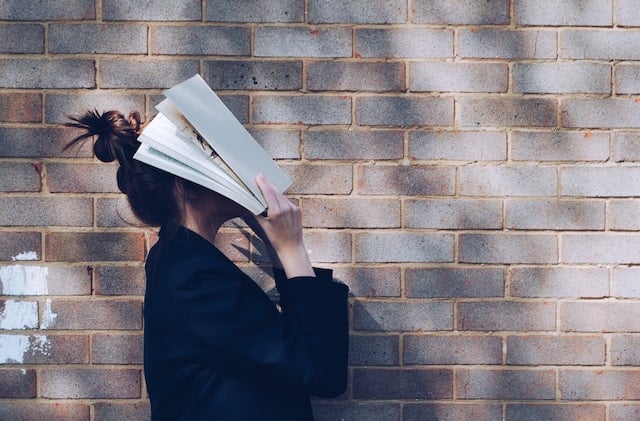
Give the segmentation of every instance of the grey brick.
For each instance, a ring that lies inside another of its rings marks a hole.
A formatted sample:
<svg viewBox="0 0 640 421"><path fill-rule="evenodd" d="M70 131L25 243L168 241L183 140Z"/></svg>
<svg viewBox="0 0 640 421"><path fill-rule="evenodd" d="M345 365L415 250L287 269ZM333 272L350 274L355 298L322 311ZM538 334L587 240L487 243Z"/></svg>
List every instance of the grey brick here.
<svg viewBox="0 0 640 421"><path fill-rule="evenodd" d="M147 26L134 24L51 24L48 30L48 52L53 53L124 54L145 54L147 50Z"/></svg>
<svg viewBox="0 0 640 421"><path fill-rule="evenodd" d="M611 66L607 64L568 62L561 63L516 63L513 68L514 88L515 92L530 93L596 93L607 94L611 93Z"/></svg>
<svg viewBox="0 0 640 421"><path fill-rule="evenodd" d="M541 98L497 97L461 97L456 100L456 121L460 126L475 127L498 127L502 126L523 127L541 126L546 127L556 127L557 103L555 99Z"/></svg>
<svg viewBox="0 0 640 421"><path fill-rule="evenodd" d="M168 2L160 0L141 0L134 2L127 0L103 0L103 19L106 21L115 21L119 20L126 21L132 20L139 21L188 21L201 20L202 16L201 11L202 6L200 1L196 0L185 0L178 2Z"/></svg>
<svg viewBox="0 0 640 421"><path fill-rule="evenodd" d="M405 272L405 293L408 298L451 298L502 297L504 293L505 274L502 269L492 268L469 268L462 267L458 268L407 268Z"/></svg>
<svg viewBox="0 0 640 421"><path fill-rule="evenodd" d="M41 177L40 172L41 164L37 163L32 164L24 163L4 162L0 164L0 192L37 192L41 190Z"/></svg>
<svg viewBox="0 0 640 421"><path fill-rule="evenodd" d="M47 183L50 191L55 193L101 192L116 193L120 192L117 186L116 179L117 165L100 163L96 164L74 164L58 162L47 163Z"/></svg>
<svg viewBox="0 0 640 421"><path fill-rule="evenodd" d="M562 249L561 251L562 263L579 264L635 264L640 263L640 238L636 235L619 234L613 233L609 234L601 233L588 234L564 234L562 240Z"/></svg>
<svg viewBox="0 0 640 421"><path fill-rule="evenodd" d="M395 403L380 403L368 401L363 403L354 401L349 402L324 400L316 400L312 402L314 416L319 421L346 420L344 421L369 420L375 419L386 420L400 420L400 405Z"/></svg>
<svg viewBox="0 0 640 421"><path fill-rule="evenodd" d="M507 139L505 133L490 131L439 131L412 131L409 135L409 155L411 159L426 160L497 161L507 160Z"/></svg>
<svg viewBox="0 0 640 421"><path fill-rule="evenodd" d="M290 27L257 27L255 34L255 56L307 57L352 57L352 37L350 29L336 28L327 28L317 29Z"/></svg>
<svg viewBox="0 0 640 421"><path fill-rule="evenodd" d="M326 230L324 231L319 231L305 232L304 237L305 243L314 246L307 249L312 262L325 263L343 263L352 261L352 235L348 232L332 230Z"/></svg>
<svg viewBox="0 0 640 421"><path fill-rule="evenodd" d="M462 195L499 197L506 196L557 196L557 176L555 167L547 166L466 166L459 169L460 192Z"/></svg>
<svg viewBox="0 0 640 421"><path fill-rule="evenodd" d="M404 28L397 29L355 29L356 49L356 57L406 58L448 58L453 57L453 31L448 29Z"/></svg>
<svg viewBox="0 0 640 421"><path fill-rule="evenodd" d="M560 172L560 183L561 195L566 196L595 197L615 197L636 196L640 196L640 187L636 181L640 175L640 167L599 167L583 165L562 168Z"/></svg>
<svg viewBox="0 0 640 421"><path fill-rule="evenodd" d="M114 401L110 402L100 401L93 404L96 421L109 420L134 420L147 421L151 419L150 406L147 401L130 403L120 403L123 401Z"/></svg>
<svg viewBox="0 0 640 421"><path fill-rule="evenodd" d="M613 332L617 333L638 332L638 320L640 317L640 309L634 301L599 301L587 300L585 301L577 301L563 302L560 306L560 330L574 332Z"/></svg>
<svg viewBox="0 0 640 421"><path fill-rule="evenodd" d="M408 200L404 202L404 226L408 228L451 229L500 229L503 225L502 201L496 200L457 199L424 199Z"/></svg>
<svg viewBox="0 0 640 421"><path fill-rule="evenodd" d="M389 366L398 365L399 359L399 337L396 335L351 335L349 338L349 364L353 366L362 365Z"/></svg>
<svg viewBox="0 0 640 421"><path fill-rule="evenodd" d="M96 202L96 225L100 227L120 227L143 226L142 222L135 217L128 202L124 196L119 198L98 198Z"/></svg>
<svg viewBox="0 0 640 421"><path fill-rule="evenodd" d="M632 200L613 200L609 202L608 206L607 223L607 227L612 230L631 230L635 231L640 230L640 218L636 218L640 213L640 201Z"/></svg>
<svg viewBox="0 0 640 421"><path fill-rule="evenodd" d="M458 311L457 328L461 330L482 331L554 331L556 326L556 304L550 301L542 302L496 301L477 302L460 302L457 307Z"/></svg>
<svg viewBox="0 0 640 421"><path fill-rule="evenodd" d="M509 0L496 0L489 2L478 0L432 0L428 1L420 1L413 4L413 15L412 22L417 23L437 24L468 25L475 24L479 25L504 24L508 24L510 20L509 11Z"/></svg>
<svg viewBox="0 0 640 421"><path fill-rule="evenodd" d="M407 3L403 0L370 0L366 2L350 1L336 2L332 0L315 0L309 3L309 19L310 23L341 23L382 24L405 23L407 14Z"/></svg>
<svg viewBox="0 0 640 421"><path fill-rule="evenodd" d="M25 92L21 93L15 92L9 92L5 93L0 93L0 122L7 122L25 123L32 122L42 122L42 117L43 99L41 93L33 93Z"/></svg>
<svg viewBox="0 0 640 421"><path fill-rule="evenodd" d="M274 22L304 22L304 3L299 0L282 0L275 2L271 0L244 0L240 2L233 0L210 0L206 2L205 21L226 22L256 22L261 23Z"/></svg>
<svg viewBox="0 0 640 421"><path fill-rule="evenodd" d="M636 370L602 370L593 368L592 370L560 370L559 385L560 392L565 399L569 400L637 400L640 396L636 388L631 388L626 385L637 384L640 380L640 373Z"/></svg>
<svg viewBox="0 0 640 421"><path fill-rule="evenodd" d="M452 235L444 234L425 234L401 232L386 232L382 233L363 233L355 235L355 256L356 262L452 262L454 257L454 239Z"/></svg>
<svg viewBox="0 0 640 421"><path fill-rule="evenodd" d="M618 0L614 3L615 5L615 13L614 22L616 25L629 26L640 26L640 10L635 0Z"/></svg>
<svg viewBox="0 0 640 421"><path fill-rule="evenodd" d="M555 235L539 234L461 234L459 238L459 261L467 263L502 264L535 264L558 263L558 242Z"/></svg>
<svg viewBox="0 0 640 421"><path fill-rule="evenodd" d="M506 202L506 214L505 227L508 229L527 230L603 230L605 226L605 203L600 201L568 200L553 200L510 200Z"/></svg>
<svg viewBox="0 0 640 421"><path fill-rule="evenodd" d="M41 396L47 398L74 399L92 398L97 399L129 399L140 398L140 389L141 378L139 369L108 369L68 368L62 369L52 368L43 370L39 373L41 386Z"/></svg>
<svg viewBox="0 0 640 421"><path fill-rule="evenodd" d="M410 64L409 79L409 90L421 92L427 91L446 92L506 92L508 88L508 68L507 64L491 63L441 63L418 62Z"/></svg>
<svg viewBox="0 0 640 421"><path fill-rule="evenodd" d="M18 24L8 25L2 24L0 27L0 39L4 40L0 46L0 53L18 54L25 53L40 54L44 52L44 26L35 24Z"/></svg>
<svg viewBox="0 0 640 421"><path fill-rule="evenodd" d="M624 334L622 335L612 335L611 344L611 361L613 366L631 365L635 366L640 365L640 338L638 335L630 334Z"/></svg>
<svg viewBox="0 0 640 421"><path fill-rule="evenodd" d="M465 403L407 403L403 405L403 420L408 421L441 420L448 420L452 421L459 420L492 421L502 419L502 405L493 403Z"/></svg>
<svg viewBox="0 0 640 421"><path fill-rule="evenodd" d="M101 61L100 70L100 86L103 88L134 88L139 89L148 88L168 88L185 80L198 73L199 69L199 62L196 60L183 60L171 61L152 59L131 59L127 60L121 59L109 59Z"/></svg>
<svg viewBox="0 0 640 421"><path fill-rule="evenodd" d="M310 227L345 228L400 228L400 201L396 199L349 198L303 198L300 204L303 211L303 226Z"/></svg>
<svg viewBox="0 0 640 421"><path fill-rule="evenodd" d="M616 93L621 94L636 94L640 93L640 66L631 64L620 64L615 67L615 81Z"/></svg>
<svg viewBox="0 0 640 421"><path fill-rule="evenodd" d="M640 275L640 268L636 267L617 267L612 270L612 283L611 296L618 298L640 298L640 283L638 283L638 275Z"/></svg>
<svg viewBox="0 0 640 421"><path fill-rule="evenodd" d="M0 261L11 261L20 260L24 253L35 254L30 260L40 260L42 257L41 233L37 232L26 232L0 232Z"/></svg>
<svg viewBox="0 0 640 421"><path fill-rule="evenodd" d="M452 399L452 391L453 371L448 369L355 369L353 373L353 395L354 399L393 400L397 399L424 400Z"/></svg>
<svg viewBox="0 0 640 421"><path fill-rule="evenodd" d="M307 87L310 91L401 91L405 90L404 77L404 67L402 63L394 62L352 62L330 61L318 61L309 64Z"/></svg>
<svg viewBox="0 0 640 421"><path fill-rule="evenodd" d="M510 151L511 159L518 161L606 161L609 157L610 134L606 132L551 130L553 131L516 131L511 134L511 146Z"/></svg>
<svg viewBox="0 0 640 421"><path fill-rule="evenodd" d="M145 107L145 95L122 93L110 93L102 91L93 91L75 95L73 94L60 94L50 93L45 96L45 123L58 124L68 121L67 115L77 116L88 110L92 110L96 109L100 112L115 110L119 111L126 116L133 111L137 111L144 115Z"/></svg>
<svg viewBox="0 0 640 421"><path fill-rule="evenodd" d="M351 294L357 297L400 297L400 271L398 267L391 267L387 265L383 267L359 266L353 266L341 268L339 267L334 268L334 278L348 285Z"/></svg>
<svg viewBox="0 0 640 421"><path fill-rule="evenodd" d="M403 365L441 365L502 364L502 338L495 336L483 336L457 335L453 336L441 335L432 335L426 336L408 335L404 337L403 356Z"/></svg>
<svg viewBox="0 0 640 421"><path fill-rule="evenodd" d="M557 44L557 32L550 30L530 30L460 29L458 37L458 48L457 53L460 57L469 58L492 58L515 59L533 59L556 58Z"/></svg>
<svg viewBox="0 0 640 421"><path fill-rule="evenodd" d="M92 351L91 360L93 364L118 364L139 365L143 364L143 336L139 334L98 334L92 336Z"/></svg>
<svg viewBox="0 0 640 421"><path fill-rule="evenodd" d="M636 404L632 404L627 402L621 403L613 403L610 407L610 411L611 421L620 421L631 420L635 419L640 418L640 405Z"/></svg>
<svg viewBox="0 0 640 421"><path fill-rule="evenodd" d="M324 124L351 124L351 99L344 97L307 95L305 96L261 96L254 99L254 104L253 122L265 124L303 124L307 125Z"/></svg>
<svg viewBox="0 0 640 421"><path fill-rule="evenodd" d="M94 0L62 0L53 2L49 1L35 1L25 2L22 0L2 0L0 3L0 19L20 21L24 20L33 21L68 20L95 19L96 16Z"/></svg>
<svg viewBox="0 0 640 421"><path fill-rule="evenodd" d="M287 90L298 90L302 88L302 61L268 61L252 60L250 61L206 61L204 65L204 77L213 90L274 90L278 91Z"/></svg>
<svg viewBox="0 0 640 421"><path fill-rule="evenodd" d="M530 267L514 268L511 274L510 295L514 297L541 297L564 298L570 297L579 298L594 298L607 297L609 293L609 277L608 270L603 268L557 267L550 268Z"/></svg>
<svg viewBox="0 0 640 421"><path fill-rule="evenodd" d="M73 197L5 197L0 199L0 225L5 226L91 226L93 222L93 204L91 198Z"/></svg>
<svg viewBox="0 0 640 421"><path fill-rule="evenodd" d="M95 65L93 60L75 59L0 59L0 88L24 88L43 89L88 88L95 88Z"/></svg>
<svg viewBox="0 0 640 421"><path fill-rule="evenodd" d="M640 128L640 104L633 99L629 98L608 98L600 99L574 98L564 100L562 106L562 125L565 127L605 129L608 128Z"/></svg>
<svg viewBox="0 0 640 421"><path fill-rule="evenodd" d="M516 23L520 25L551 25L555 26L559 25L588 26L612 26L613 18L612 2L608 0L587 0L581 1L578 7L572 0L554 0L548 1L542 6L539 1L533 0L519 0L515 2L515 13Z"/></svg>
<svg viewBox="0 0 640 421"><path fill-rule="evenodd" d="M383 166L361 165L356 167L357 180L356 185L358 194L369 195L425 195L452 196L455 192L455 168L438 166L397 166Z"/></svg>
<svg viewBox="0 0 640 421"><path fill-rule="evenodd" d="M76 132L69 129L48 127L30 128L0 128L0 156L5 157L57 157L61 156L90 157L92 154L91 142L87 142L79 147L63 152L62 149L66 143L72 139Z"/></svg>
<svg viewBox="0 0 640 421"><path fill-rule="evenodd" d="M562 420L577 419L606 420L606 407L602 404L578 404L571 402L566 404L542 404L538 403L532 404L528 404L510 403L506 405L506 419L511 420Z"/></svg>
<svg viewBox="0 0 640 421"><path fill-rule="evenodd" d="M556 375L554 370L546 369L523 370L505 369L463 369L457 372L456 396L461 399L467 399L534 400L549 400L555 398Z"/></svg>
<svg viewBox="0 0 640 421"><path fill-rule="evenodd" d="M211 55L234 56L248 56L250 52L250 28L237 27L194 26L151 26L150 43L151 53L173 55Z"/></svg>
<svg viewBox="0 0 640 421"><path fill-rule="evenodd" d="M302 156L300 152L301 136L300 131L294 130L251 129L250 129L248 130L254 138L266 151L273 159L298 159Z"/></svg>
<svg viewBox="0 0 640 421"><path fill-rule="evenodd" d="M293 185L286 191L290 194L349 194L353 189L353 173L351 165L310 165L282 165L283 170L290 176L293 181Z"/></svg>
<svg viewBox="0 0 640 421"><path fill-rule="evenodd" d="M356 117L358 125L389 126L409 127L416 126L442 126L453 125L454 113L454 107L453 98L433 97L378 96L357 97L356 106Z"/></svg>
<svg viewBox="0 0 640 421"><path fill-rule="evenodd" d="M114 296L125 295L137 295L142 296L145 292L145 270L143 266L98 266L93 268L93 273L95 278L94 285L96 295Z"/></svg>
<svg viewBox="0 0 640 421"><path fill-rule="evenodd" d="M307 159L336 160L370 159L383 160L394 160L401 159L404 154L404 141L403 132L398 130L369 130L365 131L351 130L309 130L305 132L304 147L304 154Z"/></svg>
<svg viewBox="0 0 640 421"><path fill-rule="evenodd" d="M569 30L563 31L559 51L560 58L591 60L596 59L605 60L636 60L640 59L640 50L634 47L640 42L640 31L635 30Z"/></svg>

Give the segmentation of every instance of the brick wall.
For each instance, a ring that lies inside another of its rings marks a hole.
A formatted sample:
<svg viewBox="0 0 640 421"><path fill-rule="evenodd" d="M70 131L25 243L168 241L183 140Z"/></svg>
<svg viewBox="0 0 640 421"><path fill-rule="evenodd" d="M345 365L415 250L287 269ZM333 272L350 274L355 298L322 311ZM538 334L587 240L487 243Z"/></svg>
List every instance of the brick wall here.
<svg viewBox="0 0 640 421"><path fill-rule="evenodd" d="M0 420L148 420L148 406L142 372L143 261L156 233L137 226L114 182L115 167L97 162L87 147L63 153L60 147L75 134L60 125L66 116L89 108L139 110L150 116L164 89L199 72L295 180L290 192L303 208L307 242L314 262L335 268L337 277L351 286L351 344L349 388L341 399L315 402L318 420L635 420L640 418L640 217L640 8L635 0L371 0L197 1L67 0L51 2L0 1ZM271 291L269 278L246 256L258 256L244 232L228 225L220 238L222 249Z"/></svg>

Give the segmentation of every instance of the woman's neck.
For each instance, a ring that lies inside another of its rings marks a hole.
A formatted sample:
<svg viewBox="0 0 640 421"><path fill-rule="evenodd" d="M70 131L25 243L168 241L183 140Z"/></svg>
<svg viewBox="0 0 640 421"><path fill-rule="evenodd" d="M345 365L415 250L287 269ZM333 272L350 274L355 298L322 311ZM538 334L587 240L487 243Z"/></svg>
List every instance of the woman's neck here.
<svg viewBox="0 0 640 421"><path fill-rule="evenodd" d="M218 231L225 221L223 220L218 220L210 214L207 215L202 212L198 212L193 208L187 205L185 212L182 225L206 239L213 245Z"/></svg>

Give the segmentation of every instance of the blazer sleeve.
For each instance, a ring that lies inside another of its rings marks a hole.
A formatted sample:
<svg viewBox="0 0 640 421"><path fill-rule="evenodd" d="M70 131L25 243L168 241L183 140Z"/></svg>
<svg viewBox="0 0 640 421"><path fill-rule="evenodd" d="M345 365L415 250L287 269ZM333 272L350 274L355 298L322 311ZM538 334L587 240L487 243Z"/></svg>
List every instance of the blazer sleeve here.
<svg viewBox="0 0 640 421"><path fill-rule="evenodd" d="M339 396L346 387L346 372L348 348L347 286L331 281L331 271L319 270L316 277L300 277L286 280L281 273L276 274L277 284L281 297L282 312L278 312L268 297L250 279L233 272L208 268L194 272L176 295L185 320L184 341L196 356L215 369L229 376L275 390L291 389L299 391L301 387L309 394L325 397Z"/></svg>

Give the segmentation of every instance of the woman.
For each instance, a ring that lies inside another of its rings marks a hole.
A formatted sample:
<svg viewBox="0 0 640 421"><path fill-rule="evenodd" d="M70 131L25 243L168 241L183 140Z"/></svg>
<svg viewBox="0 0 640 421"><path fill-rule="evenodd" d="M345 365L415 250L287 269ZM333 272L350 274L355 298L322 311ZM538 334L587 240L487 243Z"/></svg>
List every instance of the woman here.
<svg viewBox="0 0 640 421"><path fill-rule="evenodd" d="M118 160L117 184L120 190L125 193L136 216L147 225L160 227L159 239L149 253L146 265L147 280L144 313L144 369L153 420L313 420L309 395L328 397L340 395L346 386L347 342L347 286L332 281L330 270L312 268L303 243L300 211L265 178L259 175L256 180L268 204L268 216L254 216L227 198L133 159L141 125L139 113L131 113L128 119L116 111L101 113L89 111L66 124L85 131L68 144L67 148L95 135L94 154L103 162ZM241 216L267 246L271 256L282 312L278 310L260 288L214 246L217 232L224 222Z"/></svg>

